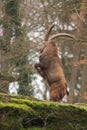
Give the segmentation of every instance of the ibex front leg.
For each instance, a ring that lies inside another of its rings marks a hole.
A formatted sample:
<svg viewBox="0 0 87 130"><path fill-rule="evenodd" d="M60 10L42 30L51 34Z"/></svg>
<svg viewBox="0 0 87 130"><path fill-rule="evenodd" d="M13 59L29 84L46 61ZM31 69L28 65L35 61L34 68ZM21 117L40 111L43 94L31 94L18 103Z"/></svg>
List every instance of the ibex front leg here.
<svg viewBox="0 0 87 130"><path fill-rule="evenodd" d="M41 68L41 64L40 63L36 63L35 66L35 68L40 75L45 79L45 76L42 69Z"/></svg>

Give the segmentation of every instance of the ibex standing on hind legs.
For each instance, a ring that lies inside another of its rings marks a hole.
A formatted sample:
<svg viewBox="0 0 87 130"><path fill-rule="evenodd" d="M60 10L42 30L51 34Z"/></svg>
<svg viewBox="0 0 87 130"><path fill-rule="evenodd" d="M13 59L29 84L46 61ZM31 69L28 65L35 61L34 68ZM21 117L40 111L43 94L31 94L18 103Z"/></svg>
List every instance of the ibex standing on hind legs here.
<svg viewBox="0 0 87 130"><path fill-rule="evenodd" d="M56 44L53 40L54 39L57 37L64 36L70 37L75 39L76 38L72 35L65 33L63 33L55 34L50 37L49 36L50 33L55 24L52 24L49 28L46 34L45 39L45 43L44 47L40 50L39 63L37 63L36 62L35 67L38 72L47 82L50 88L50 100L52 101L59 102L65 95L66 94L68 95L67 87L67 83L65 78L63 70L60 59L58 55L58 50Z"/></svg>

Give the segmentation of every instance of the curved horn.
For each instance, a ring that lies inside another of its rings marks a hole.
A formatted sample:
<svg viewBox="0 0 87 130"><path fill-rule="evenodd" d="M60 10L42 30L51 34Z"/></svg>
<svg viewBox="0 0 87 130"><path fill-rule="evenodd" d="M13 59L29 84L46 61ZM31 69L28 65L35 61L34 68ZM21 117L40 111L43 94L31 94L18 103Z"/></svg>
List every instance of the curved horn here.
<svg viewBox="0 0 87 130"><path fill-rule="evenodd" d="M52 23L50 27L48 29L45 36L45 41L48 41L49 37L49 35L51 31L55 24L56 23Z"/></svg>
<svg viewBox="0 0 87 130"><path fill-rule="evenodd" d="M59 34L55 34L51 36L48 40L52 40L56 38L57 37L65 36L75 39L73 40L77 40L75 36L70 34L64 33L57 33Z"/></svg>

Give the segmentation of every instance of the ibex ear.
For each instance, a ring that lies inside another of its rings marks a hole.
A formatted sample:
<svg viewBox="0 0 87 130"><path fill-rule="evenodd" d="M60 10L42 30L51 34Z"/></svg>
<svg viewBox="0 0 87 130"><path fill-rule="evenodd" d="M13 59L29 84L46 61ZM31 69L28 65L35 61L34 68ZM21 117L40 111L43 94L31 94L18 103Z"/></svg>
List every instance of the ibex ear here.
<svg viewBox="0 0 87 130"><path fill-rule="evenodd" d="M55 23L52 23L50 27L48 29L45 36L45 41L48 41L50 33L52 29L55 25Z"/></svg>

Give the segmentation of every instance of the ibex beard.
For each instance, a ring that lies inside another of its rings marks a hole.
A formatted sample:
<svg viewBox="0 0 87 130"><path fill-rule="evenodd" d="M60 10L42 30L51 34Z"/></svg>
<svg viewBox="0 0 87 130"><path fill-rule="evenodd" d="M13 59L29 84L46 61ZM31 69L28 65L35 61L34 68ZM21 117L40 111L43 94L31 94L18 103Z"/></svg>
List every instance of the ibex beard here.
<svg viewBox="0 0 87 130"><path fill-rule="evenodd" d="M60 101L65 95L66 93L68 96L67 86L67 82L65 78L62 66L60 59L58 55L58 51L56 43L53 40L54 38L60 36L67 36L73 38L75 37L69 34L64 33L53 35L49 38L49 34L52 29L54 26L54 24L52 24L48 30L45 38L45 44L43 48L41 49L39 59L39 63L37 63L36 62L35 67L38 72L47 82L49 86L50 90L50 99L51 101L60 102Z"/></svg>

